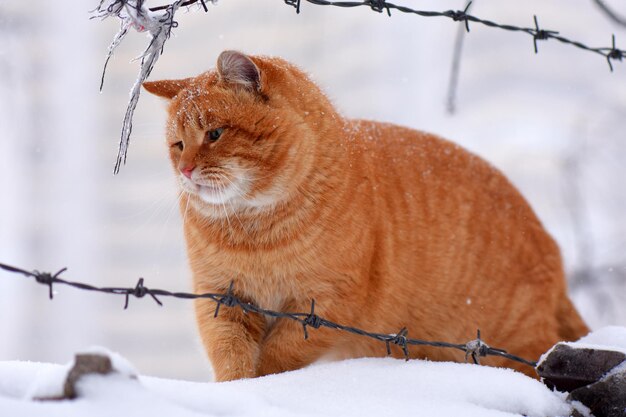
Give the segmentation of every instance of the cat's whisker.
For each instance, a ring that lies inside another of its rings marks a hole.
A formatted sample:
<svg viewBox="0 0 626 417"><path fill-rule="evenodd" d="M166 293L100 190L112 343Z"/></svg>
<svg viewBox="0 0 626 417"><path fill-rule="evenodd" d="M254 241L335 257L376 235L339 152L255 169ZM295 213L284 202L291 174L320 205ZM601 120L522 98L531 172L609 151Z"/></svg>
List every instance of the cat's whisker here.
<svg viewBox="0 0 626 417"><path fill-rule="evenodd" d="M221 205L223 209L229 228L229 231L232 235L232 225L230 221L226 207L224 201L223 189L220 187L218 188L218 192L220 195Z"/></svg>
<svg viewBox="0 0 626 417"><path fill-rule="evenodd" d="M244 224L241 220L239 216L238 216L234 207L232 201L229 201L230 206L233 213L239 222L242 228L242 229L251 240L252 238L252 236Z"/></svg>
<svg viewBox="0 0 626 417"><path fill-rule="evenodd" d="M161 216L163 212L168 213L172 212L172 208L176 206L180 200L182 192L183 191L179 191L175 199L171 200L171 204L166 204L169 198L163 197L150 206L148 209L142 210L140 212L135 214L136 215L143 213L149 212L149 216L142 216L143 221L137 225L132 233L135 234L140 233L142 228L155 222L155 218L156 219Z"/></svg>
<svg viewBox="0 0 626 417"><path fill-rule="evenodd" d="M159 169L159 171L154 172L145 174L141 174L140 178L143 180L164 180L164 182L158 181L154 181L155 187L157 183L160 187L166 181L171 183L172 176L171 174L171 170L163 170Z"/></svg>
<svg viewBox="0 0 626 417"><path fill-rule="evenodd" d="M155 214L160 211L161 207L163 207L167 201L171 200L171 197L167 195L163 195L163 196L152 202L146 207L138 211L136 211L125 216L121 216L122 219L133 219L139 217L143 218L147 222L153 218ZM146 220L145 213L151 213Z"/></svg>
<svg viewBox="0 0 626 417"><path fill-rule="evenodd" d="M226 223L220 219L216 219L217 223L219 223L222 234L226 233L224 227L228 224L228 230L229 234L232 233L232 226L224 203L225 199L224 190L224 185L212 178L208 178L209 186L216 190L218 203L214 203L221 208L223 212L226 219Z"/></svg>
<svg viewBox="0 0 626 417"><path fill-rule="evenodd" d="M231 187L236 194L241 198L246 201L248 201L243 194L242 190L231 180L227 176L223 174L219 176L229 182ZM229 204L234 215L239 222L241 226L244 231L250 238L252 237L239 216L238 215L236 210L231 200L228 200Z"/></svg>
<svg viewBox="0 0 626 417"><path fill-rule="evenodd" d="M163 223L161 227L159 241L157 248L157 253L162 246L163 240L165 235L165 231L170 219L175 211L175 207L179 206L183 191L180 191L174 203L170 207L166 215L165 221Z"/></svg>
<svg viewBox="0 0 626 417"><path fill-rule="evenodd" d="M244 191L237 185L237 183L228 178L226 175L222 174L219 177L224 179L230 183L231 187L233 190L239 197L245 201L250 201L245 195ZM236 177L236 179L240 182L244 181L242 180L244 179Z"/></svg>

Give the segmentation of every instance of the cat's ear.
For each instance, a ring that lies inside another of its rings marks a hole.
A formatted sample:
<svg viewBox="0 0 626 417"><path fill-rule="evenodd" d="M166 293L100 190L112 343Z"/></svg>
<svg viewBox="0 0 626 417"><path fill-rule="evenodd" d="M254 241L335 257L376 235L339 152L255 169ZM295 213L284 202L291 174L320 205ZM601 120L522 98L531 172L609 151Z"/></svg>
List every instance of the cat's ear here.
<svg viewBox="0 0 626 417"><path fill-rule="evenodd" d="M187 78L188 79L174 80L147 81L142 84L145 89L149 92L153 94L167 99L171 99L179 93L183 89L188 86L191 79Z"/></svg>
<svg viewBox="0 0 626 417"><path fill-rule="evenodd" d="M228 50L220 54L217 61L217 69L220 76L226 82L241 86L250 91L257 92L261 90L261 75L259 69L249 56L236 51Z"/></svg>

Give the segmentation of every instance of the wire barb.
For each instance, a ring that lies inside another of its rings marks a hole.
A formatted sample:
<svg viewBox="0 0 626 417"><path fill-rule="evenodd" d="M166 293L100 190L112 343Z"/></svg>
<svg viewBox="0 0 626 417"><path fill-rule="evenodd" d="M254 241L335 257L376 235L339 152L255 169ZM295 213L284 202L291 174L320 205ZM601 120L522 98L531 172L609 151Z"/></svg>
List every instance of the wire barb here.
<svg viewBox="0 0 626 417"><path fill-rule="evenodd" d="M300 13L300 0L284 0L287 5L295 7L297 15L298 14Z"/></svg>
<svg viewBox="0 0 626 417"><path fill-rule="evenodd" d="M38 283L48 286L49 290L49 299L52 300L54 295L53 290L53 284L58 278L61 274L67 270L67 268L63 268L53 275L49 273L45 272L33 271L33 275Z"/></svg>
<svg viewBox="0 0 626 417"><path fill-rule="evenodd" d="M480 329L477 329L477 339L467 342L465 346L465 359L467 363L468 357L471 357L475 365L476 364L480 364L479 359L481 357L486 357L489 353L490 347L481 340Z"/></svg>
<svg viewBox="0 0 626 417"><path fill-rule="evenodd" d="M144 285L144 278L139 278L138 282L134 288L125 291L125 302L124 309L127 310L129 303L129 298L131 295L137 298L142 298L146 295L150 295L153 299L159 306L163 306L162 302L147 288Z"/></svg>
<svg viewBox="0 0 626 417"><path fill-rule="evenodd" d="M233 295L233 291L234 281L231 281L227 292L225 295L217 297L215 301L217 303L214 315L214 319L218 316L220 307L222 304L228 307L233 307L240 304L239 299Z"/></svg>
<svg viewBox="0 0 626 417"><path fill-rule="evenodd" d="M406 361L410 360L409 359L408 342L407 337L408 331L406 327L403 327L397 334L390 336L386 341L387 354L391 356L391 351L390 344L392 343L396 345L400 346L404 355Z"/></svg>
<svg viewBox="0 0 626 417"><path fill-rule="evenodd" d="M302 320L302 324L304 333L304 339L307 340L308 338L307 326L317 329L321 327L323 323L323 321L320 317L315 314L315 301L316 300L312 299L310 313Z"/></svg>
<svg viewBox="0 0 626 417"><path fill-rule="evenodd" d="M464 22L465 26L467 32L470 32L469 24L469 20L470 16L468 13L469 8L471 7L472 1L469 1L466 6L464 10L457 10L455 11L451 10L444 13L449 17L456 22Z"/></svg>
<svg viewBox="0 0 626 417"><path fill-rule="evenodd" d="M535 53L536 54L538 53L537 40L547 40L555 35L556 35L560 32L548 30L539 29L538 20L536 15L533 16L534 20L535 28L533 31L531 28L531 33L533 36L533 41Z"/></svg>
<svg viewBox="0 0 626 417"><path fill-rule="evenodd" d="M611 62L611 60L615 60L622 61L625 55L625 52L616 48L616 43L615 36L613 33L612 38L612 47L608 53L606 54L608 64L610 68L610 71L613 72L613 66Z"/></svg>
<svg viewBox="0 0 626 417"><path fill-rule="evenodd" d="M386 0L369 0L369 4L371 9L376 12L381 13L382 13L385 9L389 17L391 17L391 13L389 8L387 5Z"/></svg>

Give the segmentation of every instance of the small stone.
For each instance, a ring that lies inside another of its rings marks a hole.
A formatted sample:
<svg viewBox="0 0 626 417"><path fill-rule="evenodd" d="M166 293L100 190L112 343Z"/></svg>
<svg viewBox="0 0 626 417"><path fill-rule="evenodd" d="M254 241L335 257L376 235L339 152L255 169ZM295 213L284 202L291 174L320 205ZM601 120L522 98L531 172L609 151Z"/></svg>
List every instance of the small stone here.
<svg viewBox="0 0 626 417"><path fill-rule="evenodd" d="M626 417L626 369L621 370L623 371L612 374L598 382L576 389L570 393L568 400L579 401L589 408L594 417Z"/></svg>
<svg viewBox="0 0 626 417"><path fill-rule="evenodd" d="M77 354L75 358L75 362L66 379L64 386L64 391L63 395L64 399L74 399L77 395L75 386L78 380L85 375L92 374L96 374L105 375L114 372L110 358L108 356L96 354Z"/></svg>
<svg viewBox="0 0 626 417"><path fill-rule="evenodd" d="M537 367L538 374L549 388L564 392L570 392L574 390L596 382L618 365L626 360L626 354L617 351L583 348L576 348L565 344L559 343Z"/></svg>

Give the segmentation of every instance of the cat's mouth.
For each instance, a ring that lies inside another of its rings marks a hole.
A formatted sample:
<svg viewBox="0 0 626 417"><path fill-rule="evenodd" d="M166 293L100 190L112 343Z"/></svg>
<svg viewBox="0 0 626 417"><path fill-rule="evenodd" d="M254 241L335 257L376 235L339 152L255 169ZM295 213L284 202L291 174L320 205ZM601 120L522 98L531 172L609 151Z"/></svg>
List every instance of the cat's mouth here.
<svg viewBox="0 0 626 417"><path fill-rule="evenodd" d="M206 203L213 204L223 204L238 195L232 182L225 182L212 179L205 180L201 179L194 180L181 176L181 184L184 190L189 193L197 196L201 200Z"/></svg>
<svg viewBox="0 0 626 417"><path fill-rule="evenodd" d="M219 192L217 191L223 190L226 188L227 184L226 184L221 181L212 180L206 181L198 180L194 181L192 180L193 183L199 190L204 189Z"/></svg>

